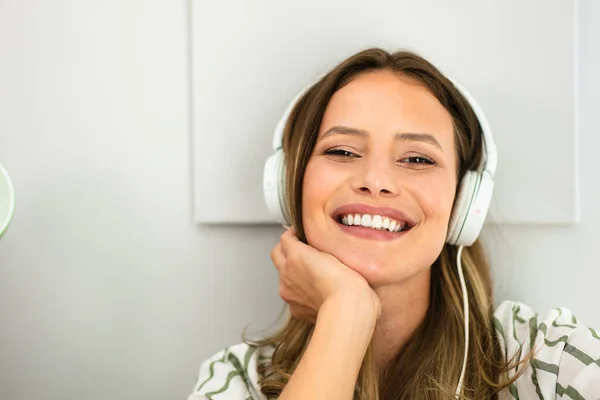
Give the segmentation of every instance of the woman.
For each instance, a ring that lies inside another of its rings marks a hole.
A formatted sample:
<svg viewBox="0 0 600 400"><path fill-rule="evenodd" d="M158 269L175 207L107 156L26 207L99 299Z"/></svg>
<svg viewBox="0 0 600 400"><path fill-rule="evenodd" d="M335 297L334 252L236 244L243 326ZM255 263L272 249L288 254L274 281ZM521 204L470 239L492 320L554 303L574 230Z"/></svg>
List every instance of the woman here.
<svg viewBox="0 0 600 400"><path fill-rule="evenodd" d="M464 208L464 182L486 162L485 123L461 90L427 61L411 52L388 53L380 49L367 49L342 62L299 97L285 122L283 149L285 156L287 214L291 225L270 254L280 277L279 295L289 304L290 318L281 331L265 340L228 347L203 363L191 399L356 399L547 398L600 399L600 338L594 330L582 326L566 309L556 309L543 318L521 303L505 302L494 310L489 267L476 234L466 247L456 246L448 232L455 230L457 208Z"/></svg>

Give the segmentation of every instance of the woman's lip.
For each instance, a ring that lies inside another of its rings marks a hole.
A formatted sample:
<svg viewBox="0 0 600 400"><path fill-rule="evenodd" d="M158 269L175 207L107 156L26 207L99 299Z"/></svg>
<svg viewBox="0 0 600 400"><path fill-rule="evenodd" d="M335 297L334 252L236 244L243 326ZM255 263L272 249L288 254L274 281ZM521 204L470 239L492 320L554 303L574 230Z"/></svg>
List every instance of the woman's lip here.
<svg viewBox="0 0 600 400"><path fill-rule="evenodd" d="M343 215L354 214L361 214L378 215L396 220L398 222L405 222L409 228L414 226L415 222L411 219L402 211L388 207L379 207L356 203L354 204L346 204L338 208L333 212L332 217L337 221L339 221L339 217Z"/></svg>
<svg viewBox="0 0 600 400"><path fill-rule="evenodd" d="M359 238L383 241L388 240L394 240L400 237L411 229L407 229L402 231L396 232L392 232L385 230L379 230L371 228L366 228L359 225L358 226L354 225L350 226L345 225L334 219L335 223L339 226L342 231L348 234Z"/></svg>

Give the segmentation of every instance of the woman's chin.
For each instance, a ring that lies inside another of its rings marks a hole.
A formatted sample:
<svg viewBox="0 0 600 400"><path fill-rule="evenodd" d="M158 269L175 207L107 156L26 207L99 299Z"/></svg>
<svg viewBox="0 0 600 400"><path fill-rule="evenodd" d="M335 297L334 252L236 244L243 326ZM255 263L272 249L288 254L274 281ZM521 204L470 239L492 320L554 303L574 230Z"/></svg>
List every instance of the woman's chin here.
<svg viewBox="0 0 600 400"><path fill-rule="evenodd" d="M346 253L340 256L336 256L343 264L355 271L365 278L371 286L378 286L390 284L402 279L403 272L402 267L399 263L392 263L388 260L383 259L374 254L348 254Z"/></svg>
<svg viewBox="0 0 600 400"><path fill-rule="evenodd" d="M405 259L398 262L398 258L392 259L386 258L373 253L367 254L363 253L355 254L344 252L344 254L336 256L343 264L355 271L365 278L371 287L378 287L402 283L423 272L429 269L433 261L430 263L425 260L411 260Z"/></svg>

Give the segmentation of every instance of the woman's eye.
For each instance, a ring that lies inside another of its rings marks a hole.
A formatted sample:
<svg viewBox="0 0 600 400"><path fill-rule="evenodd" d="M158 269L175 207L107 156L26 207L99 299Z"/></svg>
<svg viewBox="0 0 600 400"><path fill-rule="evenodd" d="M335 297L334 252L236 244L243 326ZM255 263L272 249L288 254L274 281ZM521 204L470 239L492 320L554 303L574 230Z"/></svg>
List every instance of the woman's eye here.
<svg viewBox="0 0 600 400"><path fill-rule="evenodd" d="M412 157L407 157L401 160L403 162L407 162L411 164L430 165L432 165L436 163L432 160L426 157L420 156L410 156Z"/></svg>
<svg viewBox="0 0 600 400"><path fill-rule="evenodd" d="M349 151L341 149L330 149L325 152L326 155L331 155L343 157L358 157L357 155Z"/></svg>

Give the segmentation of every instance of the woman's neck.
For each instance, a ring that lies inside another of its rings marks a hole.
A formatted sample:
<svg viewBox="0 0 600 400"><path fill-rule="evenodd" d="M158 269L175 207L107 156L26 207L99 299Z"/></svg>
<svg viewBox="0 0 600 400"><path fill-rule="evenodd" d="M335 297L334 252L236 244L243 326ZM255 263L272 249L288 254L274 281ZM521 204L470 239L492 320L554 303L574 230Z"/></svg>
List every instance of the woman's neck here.
<svg viewBox="0 0 600 400"><path fill-rule="evenodd" d="M430 269L429 269L398 284L374 288L381 301L382 312L376 326L372 340L374 355L379 365L384 367L396 356L413 333L425 318L430 303Z"/></svg>

